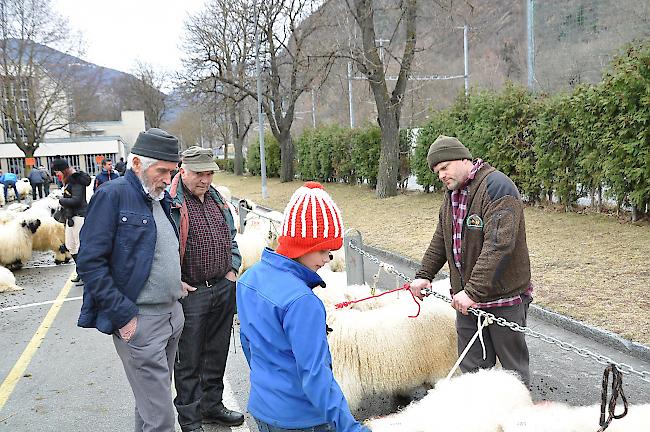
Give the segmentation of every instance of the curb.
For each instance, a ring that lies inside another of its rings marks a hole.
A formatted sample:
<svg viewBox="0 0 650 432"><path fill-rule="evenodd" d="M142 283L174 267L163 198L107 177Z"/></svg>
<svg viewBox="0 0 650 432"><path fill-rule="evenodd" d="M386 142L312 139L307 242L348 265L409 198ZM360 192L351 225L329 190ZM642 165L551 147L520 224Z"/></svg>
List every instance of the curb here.
<svg viewBox="0 0 650 432"><path fill-rule="evenodd" d="M574 333L588 338L646 362L650 362L650 347L624 338L610 331L599 328L560 314L535 304L531 304L529 310L530 314L536 318L543 320ZM364 244L364 249L373 254L382 256L393 263L397 263L415 271L419 268L419 263L412 260L401 255L379 249L370 245ZM440 273L445 279L449 275Z"/></svg>
<svg viewBox="0 0 650 432"><path fill-rule="evenodd" d="M530 314L536 318L550 323L574 333L588 338L646 362L650 362L650 347L624 338L610 331L602 329L580 321L570 317L565 316L535 304L531 304L529 310ZM380 255L392 263L402 265L414 271L418 269L420 264L402 255L380 249L364 243L363 248L374 255ZM436 277L441 276L445 279L448 275L440 271ZM258 208L268 211L273 210L259 205Z"/></svg>

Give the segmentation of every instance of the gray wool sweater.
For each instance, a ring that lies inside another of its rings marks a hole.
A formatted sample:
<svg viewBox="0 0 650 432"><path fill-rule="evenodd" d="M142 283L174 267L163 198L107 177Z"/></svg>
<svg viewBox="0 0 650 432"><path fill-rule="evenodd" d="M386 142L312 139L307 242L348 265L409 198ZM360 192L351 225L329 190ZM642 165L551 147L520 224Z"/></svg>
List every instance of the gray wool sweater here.
<svg viewBox="0 0 650 432"><path fill-rule="evenodd" d="M138 297L136 303L139 308L139 313L143 315L156 315L170 313L175 303L182 296L180 258L179 253L179 242L172 224L165 214L159 201L153 199L153 215L156 226L157 237L152 265L149 277Z"/></svg>

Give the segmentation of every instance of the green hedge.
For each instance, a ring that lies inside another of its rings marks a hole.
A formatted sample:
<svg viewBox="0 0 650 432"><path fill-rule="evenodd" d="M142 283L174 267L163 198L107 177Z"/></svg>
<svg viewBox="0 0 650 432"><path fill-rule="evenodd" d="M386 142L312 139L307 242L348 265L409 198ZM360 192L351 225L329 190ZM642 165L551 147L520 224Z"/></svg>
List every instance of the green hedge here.
<svg viewBox="0 0 650 432"><path fill-rule="evenodd" d="M264 137L265 149L266 173L268 177L279 177L281 164L279 143L272 134L268 133ZM246 163L249 173L257 176L261 175L260 151L259 140L258 138L254 143L249 145L247 154Z"/></svg>
<svg viewBox="0 0 650 432"><path fill-rule="evenodd" d="M316 180L324 182L366 183L374 187L377 181L377 175L381 143L381 133L379 128L375 126L370 126L353 130L331 125L305 131L296 142L297 166L298 175L304 180Z"/></svg>
<svg viewBox="0 0 650 432"><path fill-rule="evenodd" d="M234 159L230 158L228 159L215 159L216 164L218 165L220 170L225 171L232 173L234 173ZM243 162L244 170L246 170L247 161L244 157ZM259 153L258 155L258 162L259 160Z"/></svg>

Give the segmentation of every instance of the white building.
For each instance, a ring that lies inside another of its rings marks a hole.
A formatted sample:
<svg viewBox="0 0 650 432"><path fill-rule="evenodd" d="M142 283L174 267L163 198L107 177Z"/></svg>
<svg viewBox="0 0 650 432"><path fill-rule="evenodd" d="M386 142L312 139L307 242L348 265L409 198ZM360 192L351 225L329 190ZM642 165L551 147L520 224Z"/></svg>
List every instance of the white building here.
<svg viewBox="0 0 650 432"><path fill-rule="evenodd" d="M47 135L35 152L36 166L44 165L49 169L51 161L58 156L67 159L71 166L93 175L97 174L100 169L97 161L104 157L110 157L116 162L121 157L125 158L140 132L145 130L144 111L122 111L120 121L89 122L79 125L72 125L72 133L63 133L59 131ZM12 142L7 141L0 127L0 136L3 140L0 144L0 168L5 172L12 171L20 177L24 177L24 153Z"/></svg>

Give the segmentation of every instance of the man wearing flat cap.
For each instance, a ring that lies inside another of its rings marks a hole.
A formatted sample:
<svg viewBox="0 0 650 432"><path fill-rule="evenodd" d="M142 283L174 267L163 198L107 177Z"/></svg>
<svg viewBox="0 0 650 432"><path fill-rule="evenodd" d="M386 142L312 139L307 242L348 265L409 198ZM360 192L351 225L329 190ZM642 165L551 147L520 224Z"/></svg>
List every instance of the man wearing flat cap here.
<svg viewBox="0 0 650 432"><path fill-rule="evenodd" d="M178 420L183 432L203 432L203 423L215 423L228 426L243 424L244 418L242 414L228 409L222 403L223 381L229 347L231 330L235 308L235 282L241 262L241 257L235 240L236 230L232 216L224 199L211 184L214 172L218 170L212 150L194 146L181 153L182 162L179 172L173 179L170 191L173 200L172 215L180 231L180 259L183 285L189 294L181 300L185 316L185 326L180 339L174 374L177 395L174 401L178 414Z"/></svg>
<svg viewBox="0 0 650 432"><path fill-rule="evenodd" d="M178 229L171 216L171 199L165 188L171 183L171 173L176 167L179 159L177 138L160 129L153 128L140 133L128 157L128 169L124 176L107 183L97 190L90 201L81 235L81 245L78 261L78 270L85 283L82 308L78 322L78 326L93 328L112 336L114 344L135 397L135 432L173 432L175 427L171 382L175 356L184 321L182 307L178 300L185 294L181 281Z"/></svg>
<svg viewBox="0 0 650 432"><path fill-rule="evenodd" d="M431 287L431 281L445 263L449 263L452 305L457 311L456 323L459 355L464 351L473 335L477 332L477 317L468 312L468 308L480 309L525 327L528 307L532 299L532 290L529 255L526 240L523 204L515 184L506 175L479 159L473 160L470 152L457 138L440 135L431 145L427 157L428 165L448 189L439 213L438 225L410 289L422 299L422 290ZM530 385L529 354L524 335L493 323L483 330L486 354L484 359L482 344L474 343L459 367L464 372L493 367L498 359L504 368L517 372L526 385Z"/></svg>

